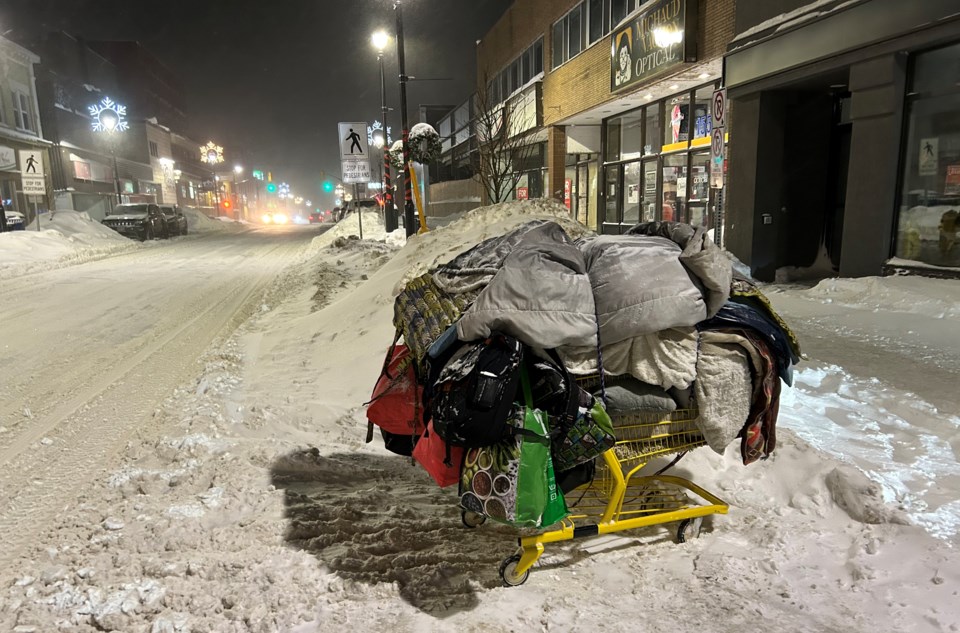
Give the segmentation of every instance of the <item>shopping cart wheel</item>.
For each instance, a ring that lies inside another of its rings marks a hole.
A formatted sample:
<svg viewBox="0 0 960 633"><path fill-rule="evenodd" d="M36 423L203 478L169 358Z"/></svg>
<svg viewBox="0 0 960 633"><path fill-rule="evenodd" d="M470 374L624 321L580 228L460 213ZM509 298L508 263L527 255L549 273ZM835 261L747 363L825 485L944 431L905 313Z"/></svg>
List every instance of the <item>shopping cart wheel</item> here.
<svg viewBox="0 0 960 633"><path fill-rule="evenodd" d="M530 571L529 569L519 576L515 574L516 568L521 558L520 554L516 554L504 559L501 564L499 572L502 580L505 586L518 586L523 584L528 579Z"/></svg>
<svg viewBox="0 0 960 633"><path fill-rule="evenodd" d="M461 516L462 522L465 527L472 529L476 528L484 524L486 519L484 515L468 510L461 510Z"/></svg>
<svg viewBox="0 0 960 633"><path fill-rule="evenodd" d="M699 537L703 521L703 517L698 517L691 519L685 519L680 522L677 532L677 542L682 543Z"/></svg>

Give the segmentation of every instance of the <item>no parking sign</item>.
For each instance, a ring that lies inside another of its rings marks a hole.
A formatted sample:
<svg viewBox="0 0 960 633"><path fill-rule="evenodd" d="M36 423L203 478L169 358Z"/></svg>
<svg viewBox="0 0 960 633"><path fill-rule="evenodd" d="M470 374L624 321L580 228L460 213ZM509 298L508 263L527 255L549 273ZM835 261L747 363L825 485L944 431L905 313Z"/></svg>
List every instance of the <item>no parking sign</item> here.
<svg viewBox="0 0 960 633"><path fill-rule="evenodd" d="M711 151L711 188L719 188L723 187L723 166L725 158L725 153L726 95L726 90L722 88L714 91L713 95L711 112L712 120Z"/></svg>

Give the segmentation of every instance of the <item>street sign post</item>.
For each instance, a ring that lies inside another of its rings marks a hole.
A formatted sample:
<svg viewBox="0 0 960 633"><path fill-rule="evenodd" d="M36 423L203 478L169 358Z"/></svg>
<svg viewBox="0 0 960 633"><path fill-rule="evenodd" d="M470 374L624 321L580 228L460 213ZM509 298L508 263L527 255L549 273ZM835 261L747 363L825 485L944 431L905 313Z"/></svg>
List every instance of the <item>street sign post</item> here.
<svg viewBox="0 0 960 633"><path fill-rule="evenodd" d="M371 169L368 161L364 160L355 160L351 159L341 161L342 173L342 181L346 184L359 184L368 183L371 178Z"/></svg>
<svg viewBox="0 0 960 633"><path fill-rule="evenodd" d="M726 90L722 88L714 91L712 100L711 115L712 119L710 184L711 188L723 188L723 173L725 157L726 117L727 111Z"/></svg>
<svg viewBox="0 0 960 633"><path fill-rule="evenodd" d="M21 189L24 195L32 197L35 215L37 219L37 229L40 230L40 223L37 196L46 196L46 189L45 176L42 152L35 150L19 150L21 181Z"/></svg>
<svg viewBox="0 0 960 633"><path fill-rule="evenodd" d="M341 157L342 181L347 184L365 184L371 180L371 172L369 160L368 131L366 122L339 122L338 127L338 139Z"/></svg>

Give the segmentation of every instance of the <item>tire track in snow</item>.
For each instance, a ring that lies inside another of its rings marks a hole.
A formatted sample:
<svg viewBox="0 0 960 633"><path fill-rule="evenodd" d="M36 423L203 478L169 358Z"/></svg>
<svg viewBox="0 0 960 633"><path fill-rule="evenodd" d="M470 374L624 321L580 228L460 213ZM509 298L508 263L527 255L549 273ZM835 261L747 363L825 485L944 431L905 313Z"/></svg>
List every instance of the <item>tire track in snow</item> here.
<svg viewBox="0 0 960 633"><path fill-rule="evenodd" d="M145 348L98 378L95 384L56 409L56 414L19 437L3 454L4 469L0 476L0 526L6 545L0 553L0 564L8 563L51 520L59 520L57 512L82 484L108 466L110 458L141 425L148 424L155 406L184 380L195 373L195 362L214 340L231 332L243 322L255 308L252 301L289 261L291 256L308 242L288 240L265 248L252 257L245 257L244 269L256 272L252 284L247 275L240 274L221 287L210 305L170 332L157 337ZM37 446L34 442L44 434L55 430L53 445Z"/></svg>

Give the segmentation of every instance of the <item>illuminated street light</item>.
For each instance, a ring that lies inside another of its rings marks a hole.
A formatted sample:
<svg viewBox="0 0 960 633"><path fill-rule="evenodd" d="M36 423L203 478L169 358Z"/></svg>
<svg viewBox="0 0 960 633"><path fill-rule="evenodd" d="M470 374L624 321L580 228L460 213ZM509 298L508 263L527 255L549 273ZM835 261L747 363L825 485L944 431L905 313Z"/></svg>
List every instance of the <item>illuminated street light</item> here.
<svg viewBox="0 0 960 633"><path fill-rule="evenodd" d="M375 121L373 129L377 129L378 123L383 129L383 139L377 142L375 135L370 139L376 147L381 148L388 146L392 141L390 137L390 128L387 124L387 113L384 65L384 53L390 39L389 35L383 30L379 30L372 35L371 40L378 53L380 80L381 112L383 120L382 125ZM383 175L382 186L385 194L384 199L384 220L386 232L391 232L398 227L398 221L393 202L389 154L383 150L382 155ZM400 50L401 82L404 82L403 71L403 54ZM397 15L399 28L399 7L397 3ZM398 30L398 33L402 39L402 30ZM402 44L402 40L397 44ZM398 49L403 47L398 45ZM401 83L401 92L403 88Z"/></svg>
<svg viewBox="0 0 960 633"><path fill-rule="evenodd" d="M106 133L110 139L109 145L113 163L115 182L115 186L118 202L122 204L122 199L115 143L113 137L113 133L126 131L129 127L126 118L126 106L116 103L110 97L106 96L99 103L87 106L92 118L91 126L94 132Z"/></svg>
<svg viewBox="0 0 960 633"><path fill-rule="evenodd" d="M379 53L383 53L386 47L389 43L389 35L383 30L378 30L372 34L371 41L374 47Z"/></svg>
<svg viewBox="0 0 960 633"><path fill-rule="evenodd" d="M234 185L233 189L235 198L237 213L242 209L238 185L237 177L243 173L243 167L239 165L235 165L233 169L234 173L234 180L233 178Z"/></svg>

